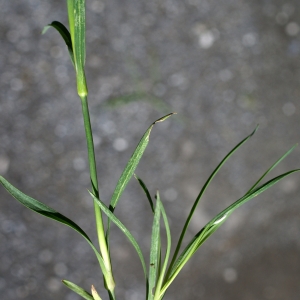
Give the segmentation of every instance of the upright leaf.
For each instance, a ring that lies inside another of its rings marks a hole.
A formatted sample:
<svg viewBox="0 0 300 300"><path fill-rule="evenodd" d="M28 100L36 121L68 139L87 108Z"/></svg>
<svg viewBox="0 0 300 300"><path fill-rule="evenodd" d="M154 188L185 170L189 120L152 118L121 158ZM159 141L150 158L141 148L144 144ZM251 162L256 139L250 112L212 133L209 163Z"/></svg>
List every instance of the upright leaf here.
<svg viewBox="0 0 300 300"><path fill-rule="evenodd" d="M261 181L264 178L282 161L284 159L297 147L297 144L292 147L282 156L263 174L249 190L246 194L252 193L250 192L253 191Z"/></svg>
<svg viewBox="0 0 300 300"><path fill-rule="evenodd" d="M163 282L168 263L171 249L171 234L169 225L167 217L163 204L160 199L159 194L158 195L157 200L159 203L161 207L161 211L163 218L166 231L167 239L167 245L166 252L163 265L160 273L159 276L156 287L155 292L154 300L158 300L162 298L160 294L160 292Z"/></svg>
<svg viewBox="0 0 300 300"><path fill-rule="evenodd" d="M154 289L156 284L156 280L158 272L159 265L160 249L160 223L161 207L160 202L161 201L157 200L154 215L152 229L151 245L150 252L150 256L149 277L149 283L148 296L147 300L153 300L155 291ZM159 194L157 191L157 195L156 198L158 199L159 198Z"/></svg>
<svg viewBox="0 0 300 300"><path fill-rule="evenodd" d="M247 193L228 207L221 212L209 222L199 231L188 245L184 250L178 259L174 264L164 285L159 295L162 296L186 263L195 253L199 248L227 219L233 212L235 210L239 207L266 190L284 178L293 173L300 171L300 169L296 169L280 175L270 180L264 184L257 188Z"/></svg>
<svg viewBox="0 0 300 300"><path fill-rule="evenodd" d="M201 198L212 180L227 160L232 156L234 152L242 146L249 138L253 136L256 131L258 127L259 126L257 126L254 131L234 147L224 158L219 164L209 177L198 195L191 209L186 221L184 225L178 241L177 244L173 257L168 270L167 274L169 274L176 260L178 254L180 250L185 234L190 223L192 217L198 205Z"/></svg>
<svg viewBox="0 0 300 300"><path fill-rule="evenodd" d="M75 0L74 11L74 46L76 66L77 76L77 85L78 93L81 98L86 97L88 93L84 68L85 62L85 23L85 0Z"/></svg>
<svg viewBox="0 0 300 300"><path fill-rule="evenodd" d="M137 242L131 233L123 224L110 210L103 202L92 193L89 190L90 195L92 196L94 200L101 209L107 216L110 220L116 224L126 236L134 247L139 257L142 264L143 269L146 280L147 282L148 280L145 261L141 250Z"/></svg>
<svg viewBox="0 0 300 300"><path fill-rule="evenodd" d="M149 139L151 131L154 125L165 120L175 113L171 113L157 120L151 124L151 125L145 133L140 141L131 157L126 166L119 179L111 199L110 204L110 210L113 212L123 192L129 181L133 175L136 168L149 142ZM108 241L109 239L110 221L108 221L107 238Z"/></svg>

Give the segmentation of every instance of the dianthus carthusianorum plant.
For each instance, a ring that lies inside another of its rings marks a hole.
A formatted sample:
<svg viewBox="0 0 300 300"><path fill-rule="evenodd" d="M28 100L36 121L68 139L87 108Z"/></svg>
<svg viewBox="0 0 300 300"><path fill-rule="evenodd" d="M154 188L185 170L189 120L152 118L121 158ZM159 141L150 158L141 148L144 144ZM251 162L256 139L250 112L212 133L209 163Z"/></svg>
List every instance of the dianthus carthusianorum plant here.
<svg viewBox="0 0 300 300"><path fill-rule="evenodd" d="M198 195L185 222L173 254L171 257L171 235L167 216L158 191L155 195L155 200L153 200L144 182L134 174L136 168L148 144L150 133L155 123L162 122L174 113L169 114L152 123L141 139L119 179L109 204L100 199L92 131L87 100L88 91L85 74L85 0L67 0L69 23L69 31L62 23L55 21L45 27L44 32L52 26L59 32L66 44L76 73L78 94L81 101L87 144L91 183L91 188L89 192L94 202L94 207L99 248L95 246L86 233L73 221L53 209L21 192L0 175L0 181L6 190L17 200L28 208L40 214L69 226L79 233L93 249L99 263L104 279L104 286L108 293L110 300L115 300L115 282L110 254L110 232L111 222L117 225L127 237L135 249L140 259L145 276L146 292L145 296L146 300L159 300L163 298L168 288L184 266L204 242L208 238L213 234L238 207L260 194L285 177L300 170L295 169L278 176L262 184L263 178L271 171L288 155L292 152L295 146L290 149L269 168L242 197L218 214L199 231L186 246L182 247L182 243L195 210L201 198L214 177L230 156L238 149L255 133L256 129L232 149L219 164L207 180ZM136 178L144 192L152 210L153 216L150 257L148 265L146 263L138 243L130 232L114 214L115 209L122 194L132 176ZM91 293L69 281L63 280L65 285L83 298L89 300L97 300L101 299L94 286L91 287ZM166 250L162 254L161 243L161 217L165 228L167 241ZM106 227L102 218L104 213L109 218Z"/></svg>

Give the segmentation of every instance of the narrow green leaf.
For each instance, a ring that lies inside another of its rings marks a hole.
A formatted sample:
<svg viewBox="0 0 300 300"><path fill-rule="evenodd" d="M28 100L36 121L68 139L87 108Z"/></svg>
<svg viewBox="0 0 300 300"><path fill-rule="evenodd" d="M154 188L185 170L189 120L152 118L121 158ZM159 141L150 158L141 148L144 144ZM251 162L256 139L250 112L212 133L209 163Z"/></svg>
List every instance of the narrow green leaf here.
<svg viewBox="0 0 300 300"><path fill-rule="evenodd" d="M92 284L91 290L94 300L102 300L98 293L93 285Z"/></svg>
<svg viewBox="0 0 300 300"><path fill-rule="evenodd" d="M138 181L144 191L146 195L152 211L154 214L154 206L153 201L148 189L143 181L141 180L135 173L134 176Z"/></svg>
<svg viewBox="0 0 300 300"><path fill-rule="evenodd" d="M266 176L284 159L297 147L297 144L291 148L281 157L262 175L258 180L249 190L246 194L247 194L254 190L264 177Z"/></svg>
<svg viewBox="0 0 300 300"><path fill-rule="evenodd" d="M75 0L74 5L74 36L73 47L75 55L75 61L77 77L77 87L78 93L81 98L86 97L88 93L87 88L85 73L84 69L86 52L85 47L85 0Z"/></svg>
<svg viewBox="0 0 300 300"><path fill-rule="evenodd" d="M133 236L130 232L122 223L110 210L104 203L91 192L89 190L90 195L92 196L94 200L99 206L103 212L107 215L110 220L116 224L127 237L134 247L139 257L142 264L143 269L146 280L147 280L147 273L145 261L141 250L138 244Z"/></svg>
<svg viewBox="0 0 300 300"><path fill-rule="evenodd" d="M157 274L158 274L160 246L160 223L161 207L159 199L158 201L159 195L158 191L156 195L157 200L154 215L152 229L151 245L150 252L150 256L149 277L149 285L148 296L147 300L153 300L154 298L154 290L156 283Z"/></svg>
<svg viewBox="0 0 300 300"><path fill-rule="evenodd" d="M163 218L166 231L167 239L167 247L163 265L157 282L156 289L155 293L154 300L158 300L162 298L160 295L160 291L163 283L164 278L168 263L171 249L171 234L169 224L165 210L163 204L160 199L159 195L158 194L157 200L160 206Z"/></svg>
<svg viewBox="0 0 300 300"><path fill-rule="evenodd" d="M82 288L75 284L71 282L66 280L62 280L63 283L70 289L79 295L83 298L87 300L94 300L93 296L86 291Z"/></svg>
<svg viewBox="0 0 300 300"><path fill-rule="evenodd" d="M72 43L73 46L74 44L74 37L75 27L74 6L75 0L67 0L68 15L69 23L70 32Z"/></svg>
<svg viewBox="0 0 300 300"><path fill-rule="evenodd" d="M163 294L178 274L183 267L187 262L205 241L218 229L233 212L235 210L239 207L260 194L284 178L293 173L300 171L300 169L296 169L285 173L278 176L270 180L264 184L248 193L243 196L221 212L209 222L199 231L188 245L184 250L178 259L175 263L167 280L161 291L160 295L164 295Z"/></svg>
<svg viewBox="0 0 300 300"><path fill-rule="evenodd" d="M234 152L242 146L249 138L253 136L256 131L258 127L259 126L257 126L254 131L234 147L224 158L219 164L209 177L198 195L193 205L181 232L177 245L174 253L167 273L167 277L168 277L175 262L179 252L186 232L192 217L199 203L199 202L205 191L215 176L224 164Z"/></svg>
<svg viewBox="0 0 300 300"><path fill-rule="evenodd" d="M169 117L175 113L171 113L159 119L152 123L143 136L131 157L119 179L110 202L110 206L113 212L124 190L132 176L149 142L149 139L151 131L153 127L156 123L161 122L165 120Z"/></svg>
<svg viewBox="0 0 300 300"><path fill-rule="evenodd" d="M239 200L235 203L231 205L233 206L228 208L228 212L230 212L234 210L246 202L253 198L257 196L261 193L268 189L275 184L281 180L289 175L300 171L300 169L295 169L282 174L270 180L264 184L253 190L245 195L245 199L243 199Z"/></svg>
<svg viewBox="0 0 300 300"><path fill-rule="evenodd" d="M110 210L113 212L123 192L129 181L133 175L136 168L148 144L151 131L154 125L165 120L175 113L171 113L159 119L152 123L141 139L125 168L119 179L111 199L110 204ZM108 222L107 236L107 240L109 240L110 220Z"/></svg>
<svg viewBox="0 0 300 300"><path fill-rule="evenodd" d="M64 40L67 46L71 60L74 66L75 66L73 49L72 45L72 41L70 33L66 27L61 23L57 21L53 21L52 23L44 27L42 34L43 34L51 27L55 28L60 34Z"/></svg>
<svg viewBox="0 0 300 300"><path fill-rule="evenodd" d="M84 69L86 56L85 37L85 0L75 0L74 9L74 44L76 56L76 60L78 67Z"/></svg>
<svg viewBox="0 0 300 300"><path fill-rule="evenodd" d="M94 246L87 234L74 222L58 212L39 201L34 199L23 193L12 185L5 179L0 175L0 182L9 193L17 200L26 207L44 216L57 221L72 228L82 236L84 237L94 251L97 257L104 276L107 276L107 274L103 260L101 256L97 250Z"/></svg>

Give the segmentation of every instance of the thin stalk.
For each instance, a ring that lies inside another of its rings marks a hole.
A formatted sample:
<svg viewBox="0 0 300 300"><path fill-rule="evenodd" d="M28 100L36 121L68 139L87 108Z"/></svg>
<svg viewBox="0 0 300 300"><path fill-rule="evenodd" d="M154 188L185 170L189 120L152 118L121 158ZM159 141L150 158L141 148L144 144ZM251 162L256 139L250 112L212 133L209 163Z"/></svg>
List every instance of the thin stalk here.
<svg viewBox="0 0 300 300"><path fill-rule="evenodd" d="M90 174L93 192L96 197L99 198L99 189L98 184L96 164L94 146L90 118L88 106L87 96L81 96L82 110L87 143ZM103 223L102 214L100 207L99 207L94 200L94 207L96 223L97 234L101 253L108 273L110 278L105 278L106 286L111 293L113 293L115 284L113 278L110 257L105 237L105 232Z"/></svg>

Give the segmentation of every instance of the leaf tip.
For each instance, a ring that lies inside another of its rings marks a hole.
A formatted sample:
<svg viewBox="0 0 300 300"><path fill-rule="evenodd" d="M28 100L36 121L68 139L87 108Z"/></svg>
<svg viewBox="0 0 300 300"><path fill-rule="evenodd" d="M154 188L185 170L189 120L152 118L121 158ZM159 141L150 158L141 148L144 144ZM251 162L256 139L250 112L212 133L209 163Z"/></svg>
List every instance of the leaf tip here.
<svg viewBox="0 0 300 300"><path fill-rule="evenodd" d="M91 289L92 295L95 300L101 300L101 298L93 285L92 284Z"/></svg>
<svg viewBox="0 0 300 300"><path fill-rule="evenodd" d="M172 115L177 114L176 112L171 112L173 113L170 113L160 118L153 123L153 125L157 123L162 122L168 118Z"/></svg>

